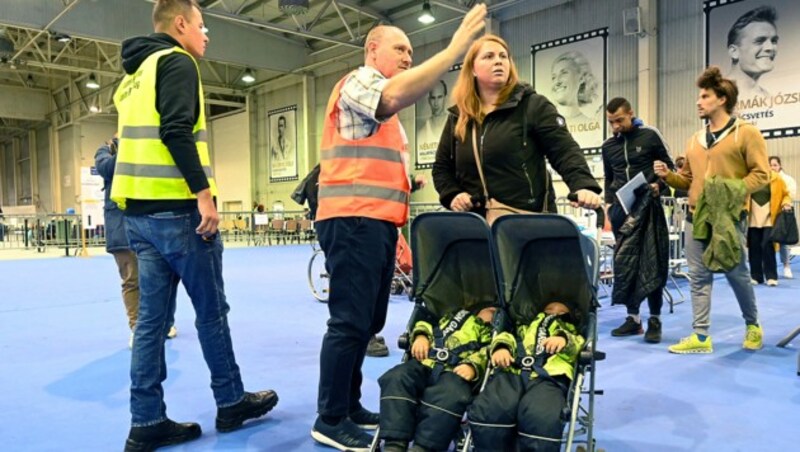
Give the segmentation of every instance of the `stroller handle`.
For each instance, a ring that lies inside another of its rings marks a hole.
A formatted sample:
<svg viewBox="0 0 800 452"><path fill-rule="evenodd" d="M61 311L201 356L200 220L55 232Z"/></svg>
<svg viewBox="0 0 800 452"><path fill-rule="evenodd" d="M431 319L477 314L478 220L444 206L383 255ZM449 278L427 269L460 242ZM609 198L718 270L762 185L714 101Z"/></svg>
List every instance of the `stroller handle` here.
<svg viewBox="0 0 800 452"><path fill-rule="evenodd" d="M475 206L479 207L484 204L485 200L483 195L472 195L470 198L471 203ZM569 193L567 196L567 200L573 202L578 202L578 197L577 193Z"/></svg>

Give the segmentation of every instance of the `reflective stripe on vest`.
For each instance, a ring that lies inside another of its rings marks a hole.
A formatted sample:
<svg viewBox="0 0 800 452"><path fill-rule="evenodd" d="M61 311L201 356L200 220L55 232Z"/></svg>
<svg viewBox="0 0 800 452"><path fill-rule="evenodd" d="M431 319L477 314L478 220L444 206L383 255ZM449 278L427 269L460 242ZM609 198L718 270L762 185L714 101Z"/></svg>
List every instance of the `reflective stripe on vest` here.
<svg viewBox="0 0 800 452"><path fill-rule="evenodd" d="M372 136L356 140L347 140L338 133L336 121L340 91L349 75L340 80L330 96L326 111L321 148L319 187L319 204L316 221L339 217L361 216L382 220L401 226L407 221L410 187L405 165L406 150L400 123L396 114L380 125Z"/></svg>
<svg viewBox="0 0 800 452"><path fill-rule="evenodd" d="M123 126L120 137L124 138L139 139L156 139L160 140L160 126ZM207 130L199 130L193 134L196 142L207 142Z"/></svg>
<svg viewBox="0 0 800 452"><path fill-rule="evenodd" d="M110 198L124 210L127 199L156 200L179 200L196 198L160 137L160 115L157 110L156 99L157 64L160 58L177 51L190 57L197 68L197 63L192 56L178 46L153 53L145 59L135 73L126 75L114 95L114 101L119 114L119 148ZM208 179L212 196L218 196L208 149L203 91L198 67L198 80L199 114L193 130L199 160Z"/></svg>

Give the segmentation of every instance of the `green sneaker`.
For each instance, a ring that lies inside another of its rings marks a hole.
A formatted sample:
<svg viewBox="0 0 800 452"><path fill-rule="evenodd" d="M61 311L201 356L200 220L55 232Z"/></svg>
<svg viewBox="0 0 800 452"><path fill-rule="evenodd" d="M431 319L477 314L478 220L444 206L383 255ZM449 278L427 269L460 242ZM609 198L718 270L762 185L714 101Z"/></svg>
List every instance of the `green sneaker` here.
<svg viewBox="0 0 800 452"><path fill-rule="evenodd" d="M668 347L669 352L679 354L705 354L713 352L712 342L710 336L706 337L705 341L701 341L696 333L694 333L689 336L681 339L678 343Z"/></svg>
<svg viewBox="0 0 800 452"><path fill-rule="evenodd" d="M757 325L747 325L745 338L742 345L744 349L751 350L760 350L763 346L763 331L761 327Z"/></svg>

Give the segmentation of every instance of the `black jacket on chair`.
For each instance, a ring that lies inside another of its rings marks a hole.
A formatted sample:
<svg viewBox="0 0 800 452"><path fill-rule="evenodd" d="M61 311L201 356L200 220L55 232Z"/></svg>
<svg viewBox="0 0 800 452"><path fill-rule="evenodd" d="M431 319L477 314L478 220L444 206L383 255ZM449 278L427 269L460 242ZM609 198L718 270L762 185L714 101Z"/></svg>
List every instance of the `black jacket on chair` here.
<svg viewBox="0 0 800 452"><path fill-rule="evenodd" d="M612 304L623 304L638 303L651 293L664 288L668 277L669 238L665 215L658 197L653 195L652 189L647 187L647 191L640 194L633 208L619 232L614 259L614 287L612 297Z"/></svg>

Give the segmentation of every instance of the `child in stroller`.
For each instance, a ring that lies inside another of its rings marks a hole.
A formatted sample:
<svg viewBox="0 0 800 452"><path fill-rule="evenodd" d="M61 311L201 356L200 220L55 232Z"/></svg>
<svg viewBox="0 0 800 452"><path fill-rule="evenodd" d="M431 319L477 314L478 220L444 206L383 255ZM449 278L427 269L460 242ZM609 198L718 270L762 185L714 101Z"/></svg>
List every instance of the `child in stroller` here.
<svg viewBox="0 0 800 452"><path fill-rule="evenodd" d="M491 342L492 321L496 308L492 303L482 303L473 307L442 316L438 322L417 321L412 331L411 358L386 372L379 380L381 389L380 412L380 438L385 440L384 452L406 451L411 440L415 443L410 450L416 452L446 450L450 442L459 431L462 417L486 368L487 360L486 346Z"/></svg>
<svg viewBox="0 0 800 452"><path fill-rule="evenodd" d="M576 361L585 341L577 332L576 321L566 302L552 301L530 323L518 325L516 337L507 332L500 333L493 340L490 346L492 364L499 368L470 408L469 415L475 451L497 451L514 450L515 433L519 434L518 446L520 451L559 451L564 424L562 413L567 403L567 393L572 380Z"/></svg>

